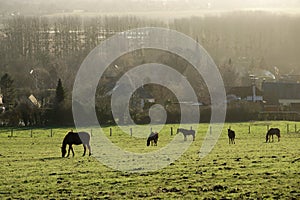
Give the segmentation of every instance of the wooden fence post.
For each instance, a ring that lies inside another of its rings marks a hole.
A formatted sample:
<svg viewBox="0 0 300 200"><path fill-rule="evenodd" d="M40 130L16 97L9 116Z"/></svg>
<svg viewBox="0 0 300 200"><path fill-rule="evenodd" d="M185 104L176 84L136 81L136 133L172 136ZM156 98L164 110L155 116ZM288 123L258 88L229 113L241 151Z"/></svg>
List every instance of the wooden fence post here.
<svg viewBox="0 0 300 200"><path fill-rule="evenodd" d="M287 124L287 133L289 133L289 124Z"/></svg>
<svg viewBox="0 0 300 200"><path fill-rule="evenodd" d="M90 133L91 131L91 138L93 134L92 133L93 130L91 128Z"/></svg>
<svg viewBox="0 0 300 200"><path fill-rule="evenodd" d="M132 132L132 128L130 128L130 134L132 138L133 133Z"/></svg>
<svg viewBox="0 0 300 200"><path fill-rule="evenodd" d="M294 125L295 129L295 133L297 133L297 124Z"/></svg>
<svg viewBox="0 0 300 200"><path fill-rule="evenodd" d="M13 137L13 129L11 129L11 137Z"/></svg>
<svg viewBox="0 0 300 200"><path fill-rule="evenodd" d="M33 137L33 130L31 128L31 131L30 136Z"/></svg>
<svg viewBox="0 0 300 200"><path fill-rule="evenodd" d="M212 126L210 126L210 135L212 135Z"/></svg>
<svg viewBox="0 0 300 200"><path fill-rule="evenodd" d="M110 128L110 136L112 136L112 128Z"/></svg>
<svg viewBox="0 0 300 200"><path fill-rule="evenodd" d="M53 129L51 127L50 132L50 137L53 137Z"/></svg>
<svg viewBox="0 0 300 200"><path fill-rule="evenodd" d="M252 133L251 132L251 126L249 124L248 129L248 134Z"/></svg>
<svg viewBox="0 0 300 200"><path fill-rule="evenodd" d="M173 127L170 128L171 136L173 135Z"/></svg>

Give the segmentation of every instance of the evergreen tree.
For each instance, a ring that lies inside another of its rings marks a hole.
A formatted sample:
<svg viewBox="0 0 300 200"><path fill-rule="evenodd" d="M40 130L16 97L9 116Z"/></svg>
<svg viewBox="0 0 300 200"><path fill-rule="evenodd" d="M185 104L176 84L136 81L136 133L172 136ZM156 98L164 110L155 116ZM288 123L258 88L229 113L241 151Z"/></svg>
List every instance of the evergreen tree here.
<svg viewBox="0 0 300 200"><path fill-rule="evenodd" d="M55 99L57 103L60 103L64 101L65 97L65 93L64 89L62 85L61 79L59 79L58 82L56 89L56 95Z"/></svg>

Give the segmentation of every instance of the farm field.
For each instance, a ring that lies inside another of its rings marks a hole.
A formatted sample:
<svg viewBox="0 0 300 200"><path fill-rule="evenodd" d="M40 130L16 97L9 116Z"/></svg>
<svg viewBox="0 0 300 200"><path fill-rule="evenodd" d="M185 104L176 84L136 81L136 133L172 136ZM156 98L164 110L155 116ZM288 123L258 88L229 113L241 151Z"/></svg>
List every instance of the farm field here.
<svg viewBox="0 0 300 200"><path fill-rule="evenodd" d="M200 124L196 138L187 151L176 161L165 168L154 172L134 173L116 171L107 167L93 157L82 157L83 150L82 146L74 146L75 157L61 158L60 148L64 136L71 128L53 128L53 137L50 137L50 129L14 130L12 138L10 129L0 128L0 199L136 199L140 198L147 199L300 199L300 135L297 126L300 130L300 122L274 122L228 123L224 125L223 132L211 153L202 159L199 158L199 151L209 126L208 124ZM146 147L146 138L136 138L121 132L118 127L111 127L114 133L110 136L109 127L104 128L105 133L111 141L120 147L129 151L142 153L156 150L166 145L175 136L170 134L170 126L175 129L178 125L166 125L159 135L158 146ZM281 131L281 141L277 143L277 137L273 137L275 142L265 143L265 137L267 127L279 127ZM228 144L227 130L228 126L236 132L236 144ZM287 124L289 124L290 133L287 133ZM249 134L249 124L251 129Z"/></svg>

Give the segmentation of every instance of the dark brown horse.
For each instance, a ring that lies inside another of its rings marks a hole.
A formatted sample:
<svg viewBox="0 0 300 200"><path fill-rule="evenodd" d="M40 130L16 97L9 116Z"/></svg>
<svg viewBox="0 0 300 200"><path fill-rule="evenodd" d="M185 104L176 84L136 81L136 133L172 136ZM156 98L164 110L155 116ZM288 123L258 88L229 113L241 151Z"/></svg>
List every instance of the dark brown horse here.
<svg viewBox="0 0 300 200"><path fill-rule="evenodd" d="M156 131L155 133L153 132L152 131L147 140L147 146L150 146L150 142L152 147L153 146L153 142L156 147L157 145L158 138L158 134Z"/></svg>
<svg viewBox="0 0 300 200"><path fill-rule="evenodd" d="M228 128L228 132L229 144L235 144L235 132L233 130L229 129Z"/></svg>
<svg viewBox="0 0 300 200"><path fill-rule="evenodd" d="M67 134L64 138L62 145L61 151L62 153L62 157L65 157L66 153L66 146L69 145L69 147L67 157L69 157L70 151L71 150L74 157L74 151L72 145L78 145L83 144L84 150L83 156L85 156L86 150L87 147L89 151L89 156L91 155L90 138L90 134L86 132L80 132L76 133L76 132L71 131L67 133Z"/></svg>
<svg viewBox="0 0 300 200"><path fill-rule="evenodd" d="M274 140L274 136L275 134L278 138L278 143L280 140L280 129L276 128L273 128L269 129L266 135L266 142L269 142L267 141L271 142L271 136L272 138L272 143Z"/></svg>

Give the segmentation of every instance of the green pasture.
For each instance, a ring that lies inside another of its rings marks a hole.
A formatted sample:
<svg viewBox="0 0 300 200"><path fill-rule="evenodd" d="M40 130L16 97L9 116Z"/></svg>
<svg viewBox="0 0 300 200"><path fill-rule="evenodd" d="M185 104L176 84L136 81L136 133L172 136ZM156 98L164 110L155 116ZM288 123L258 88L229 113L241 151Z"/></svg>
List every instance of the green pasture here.
<svg viewBox="0 0 300 200"><path fill-rule="evenodd" d="M82 146L74 146L75 157L61 158L60 148L64 136L70 128L53 128L51 133L51 128L20 129L0 128L0 199L142 199L275 199L300 199L300 132L300 123L292 122L252 122L248 123L228 123L224 125L223 131L212 152L203 159L199 159L199 151L209 126L208 124L200 124L196 138L187 151L176 161L165 168L154 172L142 173L132 173L116 171L105 166L93 157L82 157L83 150ZM133 152L138 152L142 153L156 150L168 144L174 136L170 132L171 127L175 130L178 125L166 125L159 133L158 146L146 147L146 138L135 138L134 134L141 131L150 132L146 129L132 130L132 135L124 133L117 127L104 127L104 132L111 141L123 149ZM281 142L277 142L277 136L272 143L265 143L265 137L267 126L281 128ZM236 145L228 145L227 130L230 126L236 133ZM188 128L196 125L185 125ZM110 137L110 128L113 132Z"/></svg>

